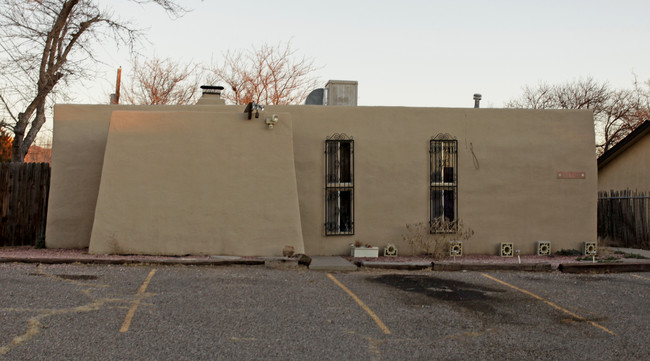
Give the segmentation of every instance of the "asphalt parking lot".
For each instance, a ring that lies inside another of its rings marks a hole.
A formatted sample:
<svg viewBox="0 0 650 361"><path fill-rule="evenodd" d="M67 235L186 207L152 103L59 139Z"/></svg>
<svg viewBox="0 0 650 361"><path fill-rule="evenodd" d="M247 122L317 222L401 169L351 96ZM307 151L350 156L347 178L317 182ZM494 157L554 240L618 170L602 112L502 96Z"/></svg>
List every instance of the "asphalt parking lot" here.
<svg viewBox="0 0 650 361"><path fill-rule="evenodd" d="M0 360L325 360L511 360L534 359L557 360L584 359L613 360L650 360L650 273L630 273L589 275L512 272L361 271L348 273L329 273L304 270L281 270L255 266L210 267L0 264Z"/></svg>

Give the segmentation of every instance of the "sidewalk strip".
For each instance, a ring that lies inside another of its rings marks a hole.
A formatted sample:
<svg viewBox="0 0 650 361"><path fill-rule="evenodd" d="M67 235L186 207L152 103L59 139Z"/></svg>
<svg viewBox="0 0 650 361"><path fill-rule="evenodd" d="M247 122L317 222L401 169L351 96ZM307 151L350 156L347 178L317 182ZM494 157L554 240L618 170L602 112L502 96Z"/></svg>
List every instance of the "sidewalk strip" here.
<svg viewBox="0 0 650 361"><path fill-rule="evenodd" d="M327 276L336 284L346 292L349 296L353 298L362 309L372 318L382 331L386 334L391 334L390 330L387 327L375 313L360 299L350 290L333 276L333 275L328 273Z"/></svg>
<svg viewBox="0 0 650 361"><path fill-rule="evenodd" d="M646 280L650 281L650 278L648 278L634 274L632 274L632 276L637 278Z"/></svg>
<svg viewBox="0 0 650 361"><path fill-rule="evenodd" d="M147 277L144 282L139 289L136 295L136 299L129 310L119 331L123 333L128 331L133 317L142 299L147 287L155 273L156 273L156 269L152 269Z"/></svg>
<svg viewBox="0 0 650 361"><path fill-rule="evenodd" d="M554 303L528 291L515 286L491 276L486 274L482 273L482 276L523 293L543 302L550 306L567 314L578 320L590 323L593 326L599 329L612 335L616 335L615 333L601 325L595 322L587 320L583 317L576 314L566 309L561 307Z"/></svg>

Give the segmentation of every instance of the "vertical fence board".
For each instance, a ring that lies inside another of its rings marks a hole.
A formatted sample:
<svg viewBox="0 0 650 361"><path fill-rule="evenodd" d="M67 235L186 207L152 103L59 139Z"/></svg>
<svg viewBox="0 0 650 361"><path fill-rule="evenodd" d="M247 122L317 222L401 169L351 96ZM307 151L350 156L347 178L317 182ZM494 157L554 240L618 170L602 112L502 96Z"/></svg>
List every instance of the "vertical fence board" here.
<svg viewBox="0 0 650 361"><path fill-rule="evenodd" d="M37 241L44 241L50 177L50 166L46 163L0 163L0 246L35 245Z"/></svg>
<svg viewBox="0 0 650 361"><path fill-rule="evenodd" d="M619 246L633 248L650 249L650 195L640 192L628 190L614 191L609 192L601 191L598 195L598 234L599 238L608 240Z"/></svg>

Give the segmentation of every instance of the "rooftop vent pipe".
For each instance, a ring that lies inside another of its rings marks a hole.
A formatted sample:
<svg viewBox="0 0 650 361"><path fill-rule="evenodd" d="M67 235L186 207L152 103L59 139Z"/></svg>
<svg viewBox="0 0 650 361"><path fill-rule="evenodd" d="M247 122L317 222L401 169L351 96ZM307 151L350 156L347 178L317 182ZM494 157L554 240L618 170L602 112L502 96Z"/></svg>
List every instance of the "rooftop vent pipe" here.
<svg viewBox="0 0 650 361"><path fill-rule="evenodd" d="M482 95L480 93L476 93L473 95L474 103L474 108L478 108L480 107L479 105L481 98L482 100Z"/></svg>

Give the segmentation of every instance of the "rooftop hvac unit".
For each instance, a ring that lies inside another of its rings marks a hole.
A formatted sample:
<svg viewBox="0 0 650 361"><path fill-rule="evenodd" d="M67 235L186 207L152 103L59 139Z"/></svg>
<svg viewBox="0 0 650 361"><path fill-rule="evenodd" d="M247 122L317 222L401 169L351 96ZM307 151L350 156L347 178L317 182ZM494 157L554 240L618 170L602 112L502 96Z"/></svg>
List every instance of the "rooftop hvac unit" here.
<svg viewBox="0 0 650 361"><path fill-rule="evenodd" d="M329 106L357 106L358 90L358 81L329 80L325 86L327 90L326 95L327 98L325 103Z"/></svg>
<svg viewBox="0 0 650 361"><path fill-rule="evenodd" d="M325 93L325 89L323 88L318 88L310 92L305 101L305 105L324 105L326 104Z"/></svg>

